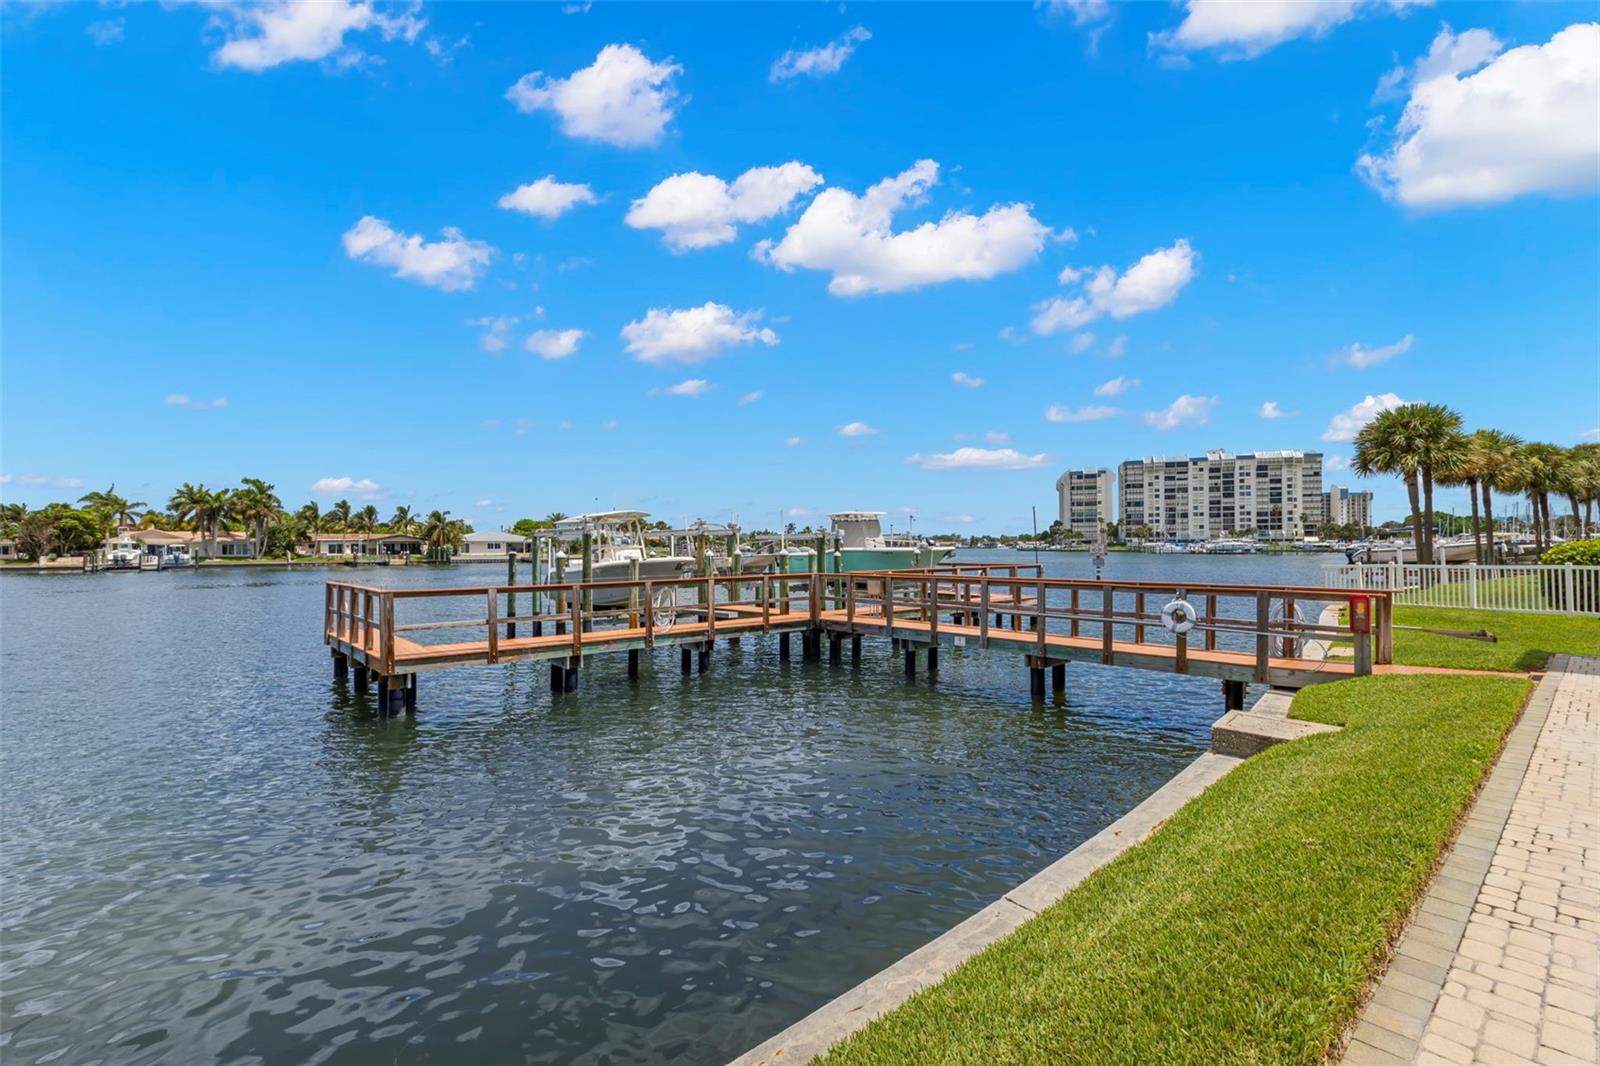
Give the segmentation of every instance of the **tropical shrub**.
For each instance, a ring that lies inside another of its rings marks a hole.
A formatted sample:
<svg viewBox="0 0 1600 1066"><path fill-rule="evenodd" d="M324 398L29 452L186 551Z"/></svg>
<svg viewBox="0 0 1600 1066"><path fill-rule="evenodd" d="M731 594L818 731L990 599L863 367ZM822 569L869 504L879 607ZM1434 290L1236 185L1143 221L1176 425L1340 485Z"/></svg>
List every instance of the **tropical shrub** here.
<svg viewBox="0 0 1600 1066"><path fill-rule="evenodd" d="M1600 565L1600 539L1589 539L1578 541L1568 541L1546 550L1540 557L1539 562L1544 565L1560 565L1569 563L1577 565Z"/></svg>

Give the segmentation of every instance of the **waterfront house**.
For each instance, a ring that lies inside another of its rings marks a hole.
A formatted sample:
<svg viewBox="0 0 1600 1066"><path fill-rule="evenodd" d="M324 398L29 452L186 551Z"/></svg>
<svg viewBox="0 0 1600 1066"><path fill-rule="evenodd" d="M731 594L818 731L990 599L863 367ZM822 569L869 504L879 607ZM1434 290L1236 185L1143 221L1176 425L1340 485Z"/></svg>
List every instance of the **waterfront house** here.
<svg viewBox="0 0 1600 1066"><path fill-rule="evenodd" d="M476 532L466 535L464 551L458 557L460 561L504 561L510 553L524 554L530 550L528 538L509 532L501 530Z"/></svg>
<svg viewBox="0 0 1600 1066"><path fill-rule="evenodd" d="M181 530L164 530L153 528L124 528L118 531L117 535L105 541L105 552L132 551L141 555L158 557L176 553L185 553L195 560L210 558L247 558L253 554L251 538L247 532L220 530L213 537L210 533Z"/></svg>
<svg viewBox="0 0 1600 1066"><path fill-rule="evenodd" d="M0 560L10 560L19 558L16 547L16 542L11 539L0 539Z"/></svg>
<svg viewBox="0 0 1600 1066"><path fill-rule="evenodd" d="M310 538L314 555L331 557L376 556L390 557L423 554L424 544L421 538L413 535L394 533L315 533Z"/></svg>

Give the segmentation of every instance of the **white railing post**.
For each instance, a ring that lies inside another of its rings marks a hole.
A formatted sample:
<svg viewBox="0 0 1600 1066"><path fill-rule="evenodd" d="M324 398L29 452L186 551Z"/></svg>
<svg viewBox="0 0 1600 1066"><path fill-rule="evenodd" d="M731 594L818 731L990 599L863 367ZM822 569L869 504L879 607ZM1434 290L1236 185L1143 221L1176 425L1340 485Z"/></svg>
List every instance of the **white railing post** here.
<svg viewBox="0 0 1600 1066"><path fill-rule="evenodd" d="M1563 565L1564 605L1566 614L1574 616L1577 612L1577 602L1575 598L1574 577L1574 564L1568 562Z"/></svg>

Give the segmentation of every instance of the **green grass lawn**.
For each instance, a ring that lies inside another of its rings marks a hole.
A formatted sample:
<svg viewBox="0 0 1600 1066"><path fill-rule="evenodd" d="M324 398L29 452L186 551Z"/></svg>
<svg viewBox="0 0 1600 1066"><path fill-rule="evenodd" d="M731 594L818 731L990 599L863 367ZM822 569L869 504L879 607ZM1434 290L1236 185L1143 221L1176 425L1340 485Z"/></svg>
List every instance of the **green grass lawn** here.
<svg viewBox="0 0 1600 1066"><path fill-rule="evenodd" d="M1317 1064L1338 1039L1389 939L1421 892L1439 850L1485 772L1531 686L1525 680L1438 676L1370 677L1309 688L1295 697L1295 717L1346 725L1344 731L1283 744L1252 758L1180 811L1153 836L1101 870L1041 915L823 1057L828 1066L901 1063L1184 1063Z"/></svg>
<svg viewBox="0 0 1600 1066"><path fill-rule="evenodd" d="M1394 634L1394 661L1399 664L1524 672L1543 669L1552 654L1566 653L1592 656L1600 655L1600 619L1561 615L1538 615L1442 608L1396 606L1395 624L1469 631L1486 630L1498 638L1493 643L1397 629ZM1352 654L1348 644L1335 644L1332 655L1347 658Z"/></svg>

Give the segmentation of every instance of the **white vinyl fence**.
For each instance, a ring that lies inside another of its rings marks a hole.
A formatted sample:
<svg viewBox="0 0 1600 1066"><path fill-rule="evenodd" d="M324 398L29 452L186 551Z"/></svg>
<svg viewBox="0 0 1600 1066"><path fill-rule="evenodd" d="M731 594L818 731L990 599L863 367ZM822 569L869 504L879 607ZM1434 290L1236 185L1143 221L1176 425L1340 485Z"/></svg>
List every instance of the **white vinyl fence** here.
<svg viewBox="0 0 1600 1066"><path fill-rule="evenodd" d="M1330 566L1324 568L1324 583L1333 588L1392 590L1395 604L1446 607L1528 613L1600 616L1600 565L1465 565L1380 563Z"/></svg>

